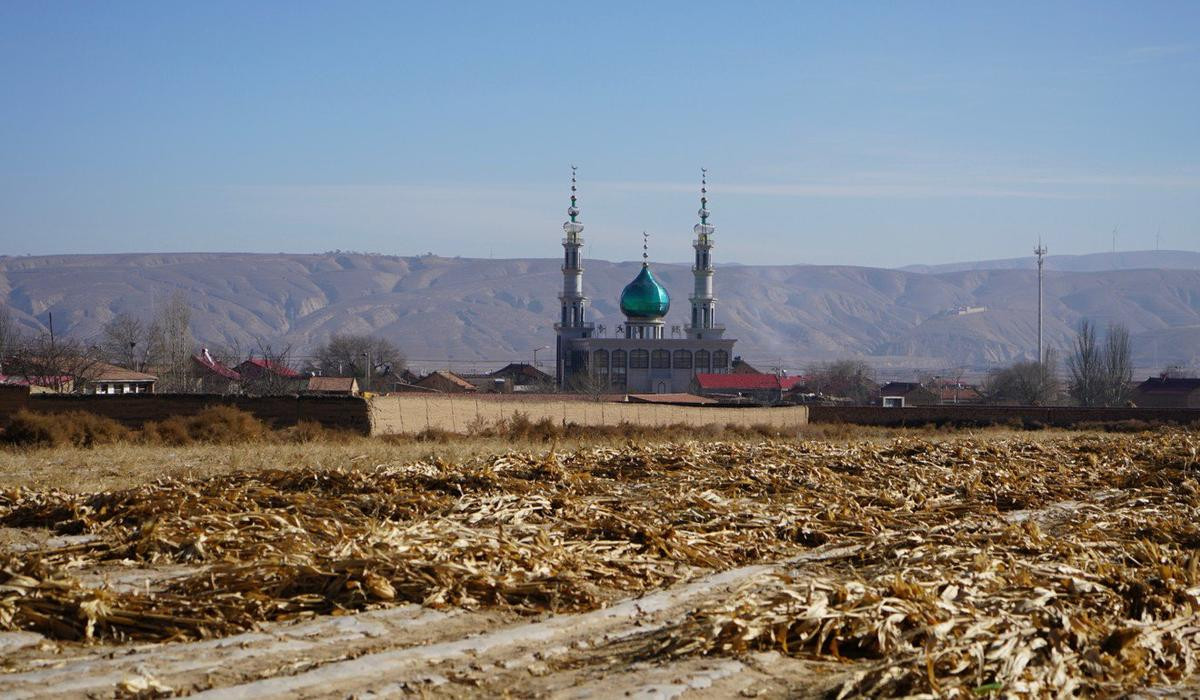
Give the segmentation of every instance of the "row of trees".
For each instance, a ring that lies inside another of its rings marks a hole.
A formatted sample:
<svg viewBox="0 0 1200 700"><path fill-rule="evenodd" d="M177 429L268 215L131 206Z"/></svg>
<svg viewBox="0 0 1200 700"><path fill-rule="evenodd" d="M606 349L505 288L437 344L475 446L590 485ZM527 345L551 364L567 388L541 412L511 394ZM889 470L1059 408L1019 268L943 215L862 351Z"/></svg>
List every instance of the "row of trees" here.
<svg viewBox="0 0 1200 700"><path fill-rule="evenodd" d="M1066 363L1069 377L1065 388L1070 399L1079 406L1123 406L1130 402L1133 373L1131 340L1129 330L1123 324L1111 324L1107 327L1103 342L1099 340L1095 324L1085 319L1079 326L1073 350ZM984 399L991 402L1010 402L1025 405L1050 405L1062 400L1064 386L1060 379L1058 351L1049 347L1040 361L1022 361L991 372L979 390ZM876 397L877 389L871 368L860 360L841 360L809 367L809 389L819 394L849 398L856 403L872 403Z"/></svg>
<svg viewBox="0 0 1200 700"><path fill-rule="evenodd" d="M1103 343L1098 340L1095 324L1085 318L1079 325L1072 353L1067 359L1068 379L1067 392L1075 404L1088 407L1125 405L1130 401L1133 372L1131 339L1127 327L1121 324L1108 324ZM1058 370L1057 352L1052 348L1046 350L1043 360L1019 362L990 374L982 389L984 397L996 401L1009 401L1029 405L1046 405L1058 401L1062 391Z"/></svg>
<svg viewBox="0 0 1200 700"><path fill-rule="evenodd" d="M56 391L83 390L84 381L98 365L105 363L156 375L159 392L180 393L209 389L198 385L192 359L199 347L191 331L191 312L182 293L177 293L147 321L129 314L119 314L107 323L96 338L89 340L53 334L51 329L33 335L21 331L6 308L0 307L0 373L37 379L38 383ZM266 360L268 364L290 368L302 374L357 377L361 388L387 389L406 365L404 356L390 340L364 334L336 334L310 357L295 357L289 346L279 347L261 339L248 347L237 343L211 346L208 353L218 362L232 368L249 359ZM296 383L268 372L220 387L222 391L262 394L296 391Z"/></svg>

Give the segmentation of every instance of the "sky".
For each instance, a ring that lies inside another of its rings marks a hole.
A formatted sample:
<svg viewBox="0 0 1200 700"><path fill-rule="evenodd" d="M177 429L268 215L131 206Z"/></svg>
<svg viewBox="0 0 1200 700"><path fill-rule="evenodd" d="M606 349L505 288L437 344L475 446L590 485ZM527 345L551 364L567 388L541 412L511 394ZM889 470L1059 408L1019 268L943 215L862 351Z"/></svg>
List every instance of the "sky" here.
<svg viewBox="0 0 1200 700"><path fill-rule="evenodd" d="M641 231L649 231L652 259L689 261L701 166L707 169L718 262L895 266L1028 255L1040 235L1054 255L1100 252L1116 249L1200 249L1200 2L868 2L852 3L686 2L522 3L310 2L78 3L45 1L0 3L0 253L9 255L162 251L318 252L332 250L476 257L559 257L571 164L577 165L588 257L626 261L640 256Z"/></svg>

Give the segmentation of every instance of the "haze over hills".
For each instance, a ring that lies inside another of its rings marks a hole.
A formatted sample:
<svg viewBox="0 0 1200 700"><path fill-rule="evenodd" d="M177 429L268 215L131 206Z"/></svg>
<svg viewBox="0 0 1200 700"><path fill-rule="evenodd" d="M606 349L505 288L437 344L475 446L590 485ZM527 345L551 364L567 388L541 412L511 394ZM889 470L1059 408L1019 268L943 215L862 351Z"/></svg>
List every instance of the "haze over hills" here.
<svg viewBox="0 0 1200 700"><path fill-rule="evenodd" d="M1079 255L1046 255L1044 269L1068 272L1098 272L1114 270L1147 269L1173 269L1200 270L1200 252L1172 250L1157 250L1153 251L1127 251L1098 253ZM1017 258L930 265L912 265L898 268L905 271L928 273L959 272L969 270L1036 269L1036 260L1033 254Z"/></svg>
<svg viewBox="0 0 1200 700"><path fill-rule="evenodd" d="M27 330L43 330L52 311L56 331L90 339L119 312L148 317L178 289L191 305L193 333L202 344L253 346L259 338L304 354L336 332L376 333L394 340L418 366L488 367L485 362L529 361L533 348L552 344L561 276L558 259L481 259L343 254L193 254L72 255L0 258L0 299ZM717 269L718 319L739 342L737 351L755 364L800 368L810 361L864 355L875 364L896 367L983 367L1032 356L1036 341L1036 271L1002 266L996 261L969 269L927 272L846 266L725 266ZM1117 269L1075 272L1046 267L1046 343L1067 348L1080 318L1126 323L1132 334L1139 366L1200 365L1200 253L1152 252L1123 254L1125 260L1191 260L1189 269ZM621 289L636 273L639 263L586 260L585 290L592 299L592 319L610 332L623 320L616 303ZM656 264L654 270L674 296L668 324L685 324L692 276L686 265ZM1058 256L1064 265L1096 265L1091 256Z"/></svg>

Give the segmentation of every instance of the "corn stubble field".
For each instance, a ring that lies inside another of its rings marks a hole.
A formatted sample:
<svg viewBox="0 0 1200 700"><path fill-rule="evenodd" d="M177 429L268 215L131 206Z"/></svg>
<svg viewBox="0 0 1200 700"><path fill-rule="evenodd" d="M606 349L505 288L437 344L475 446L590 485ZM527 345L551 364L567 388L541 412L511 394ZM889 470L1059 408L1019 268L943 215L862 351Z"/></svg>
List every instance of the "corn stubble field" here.
<svg viewBox="0 0 1200 700"><path fill-rule="evenodd" d="M425 456L374 439L309 449L263 445L252 468L224 467L172 475L127 488L55 490L31 473L30 460L54 461L59 450L7 453L0 463L21 474L0 495L0 647L5 653L0 695L152 696L206 692L216 697L402 694L605 697L611 695L708 696L1114 696L1134 692L1192 695L1200 645L1200 438L1186 430L1135 434L978 432L971 434L896 432L891 437L522 445L508 451L458 449ZM120 461L120 446L68 452L55 468L79 471ZM203 459L203 448L184 453L146 446L140 459ZM213 462L227 460L231 447L210 447Z"/></svg>

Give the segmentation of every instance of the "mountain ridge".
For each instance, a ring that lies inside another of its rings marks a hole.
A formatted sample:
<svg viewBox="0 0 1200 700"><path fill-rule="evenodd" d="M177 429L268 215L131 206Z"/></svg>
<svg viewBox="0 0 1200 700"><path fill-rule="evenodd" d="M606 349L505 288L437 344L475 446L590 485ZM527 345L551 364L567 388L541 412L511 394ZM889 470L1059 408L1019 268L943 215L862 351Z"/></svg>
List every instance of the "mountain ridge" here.
<svg viewBox="0 0 1200 700"><path fill-rule="evenodd" d="M552 344L561 274L557 258L506 259L414 257L338 252L321 254L142 253L0 257L0 299L24 328L42 331L52 311L57 331L91 339L118 312L147 318L178 289L191 306L194 334L202 343L253 346L258 337L306 353L334 332L378 333L395 341L414 361L472 365L529 358L532 348ZM925 272L846 265L723 265L717 270L718 319L739 342L736 350L753 362L796 365L843 356L865 356L878 365L984 367L1033 355L1036 338L1036 272L1025 269L986 268ZM1046 338L1048 344L1067 348L1080 318L1126 323L1133 335L1136 361L1145 367L1200 364L1200 266L1196 269L1135 269L1046 273ZM621 288L635 275L640 263L585 260L584 289L592 300L591 319L611 333L622 320L616 301ZM667 325L685 324L692 274L687 264L655 264L655 271L674 298ZM985 307L971 313L955 313L955 308Z"/></svg>

